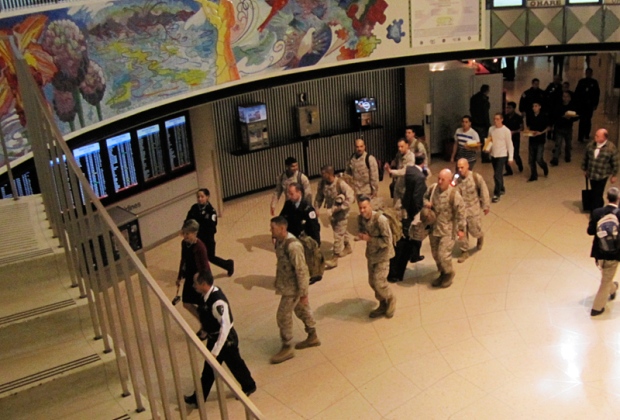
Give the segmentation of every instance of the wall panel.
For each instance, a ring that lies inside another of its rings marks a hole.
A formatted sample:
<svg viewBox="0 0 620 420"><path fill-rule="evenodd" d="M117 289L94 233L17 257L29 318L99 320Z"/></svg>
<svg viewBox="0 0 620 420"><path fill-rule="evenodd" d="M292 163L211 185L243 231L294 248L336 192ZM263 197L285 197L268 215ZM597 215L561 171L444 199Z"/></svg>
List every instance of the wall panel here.
<svg viewBox="0 0 620 420"><path fill-rule="evenodd" d="M404 75L402 68L343 75L265 89L214 102L214 125L219 157L223 196L226 199L273 186L276 178L283 171L285 157L294 156L304 165L304 148L308 155L307 172L312 177L320 174L320 167L325 164L332 164L338 169L343 169L346 161L353 151L353 141L360 136L366 140L368 150L380 159L384 160L395 151L397 138L403 135L405 122ZM270 148L245 154L237 153L240 147L240 139L237 106L253 102L265 102L267 106ZM318 105L321 124L321 135L304 141L298 137L295 113L301 92L307 95L307 104ZM378 109L373 116L373 124L379 127L360 132L356 130L354 123L353 99L366 96L377 98Z"/></svg>

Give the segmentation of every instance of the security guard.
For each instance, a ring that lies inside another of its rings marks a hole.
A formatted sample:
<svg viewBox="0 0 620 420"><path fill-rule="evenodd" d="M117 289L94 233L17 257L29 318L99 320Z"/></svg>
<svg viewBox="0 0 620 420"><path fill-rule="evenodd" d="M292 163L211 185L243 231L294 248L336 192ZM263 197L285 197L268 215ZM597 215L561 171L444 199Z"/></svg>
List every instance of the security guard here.
<svg viewBox="0 0 620 420"><path fill-rule="evenodd" d="M287 200L280 214L283 217L288 221L288 231L297 237L303 232L308 236L312 238L320 245L320 224L315 210L302 196L302 186L297 183L291 183L287 188Z"/></svg>
<svg viewBox="0 0 620 420"><path fill-rule="evenodd" d="M209 261L215 265L226 270L229 277L233 275L234 271L234 260L230 259L226 260L216 256L216 247L215 236L217 229L218 216L216 211L209 201L210 197L210 191L206 188L202 188L197 191L197 203L193 205L187 213L186 220L192 219L197 221L199 224L198 238L203 242L207 250Z"/></svg>
<svg viewBox="0 0 620 420"><path fill-rule="evenodd" d="M194 288L201 296L201 303L199 309L201 328L198 334L201 340L207 340L207 348L220 364L226 363L230 371L241 386L244 393L248 396L256 391L257 387L247 366L240 354L238 346L239 340L233 325L233 317L228 300L222 291L217 287L213 285L214 280L210 271L202 271L194 281ZM203 395L205 402L215 379L213 370L205 360L201 380ZM185 403L197 406L197 396L195 392L190 396L185 396Z"/></svg>

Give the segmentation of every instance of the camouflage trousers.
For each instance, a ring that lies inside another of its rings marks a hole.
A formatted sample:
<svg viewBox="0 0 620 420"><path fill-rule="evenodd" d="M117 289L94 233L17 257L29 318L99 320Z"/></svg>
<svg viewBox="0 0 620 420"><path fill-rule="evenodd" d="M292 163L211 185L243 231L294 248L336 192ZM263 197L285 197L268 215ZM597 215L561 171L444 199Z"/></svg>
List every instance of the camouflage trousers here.
<svg viewBox="0 0 620 420"><path fill-rule="evenodd" d="M339 215L336 219L333 215L330 219L330 223L334 233L333 252L336 254L341 254L344 248L349 242L347 234L348 217Z"/></svg>
<svg viewBox="0 0 620 420"><path fill-rule="evenodd" d="M276 317L278 326L280 330L281 341L285 344L289 344L293 338L293 320L292 316L293 312L304 324L306 333L308 333L313 330L316 324L310 306L300 302L300 298L297 296L281 296L281 298Z"/></svg>
<svg viewBox="0 0 620 420"><path fill-rule="evenodd" d="M452 251L454 247L455 241L452 236L441 236L441 237L430 235L429 237L433 259L434 259L440 272L448 274L453 272L452 261Z"/></svg>
<svg viewBox="0 0 620 420"><path fill-rule="evenodd" d="M378 301L383 301L392 298L392 294L387 278L389 271L389 261L373 263L369 262L367 263L368 273L368 278L369 284L375 293L375 296Z"/></svg>
<svg viewBox="0 0 620 420"><path fill-rule="evenodd" d="M465 252L469 250L469 238L470 234L473 238L479 238L483 237L482 224L482 218L480 214L475 216L467 216L467 222L465 231L465 235L462 240L458 240L458 245L461 251Z"/></svg>

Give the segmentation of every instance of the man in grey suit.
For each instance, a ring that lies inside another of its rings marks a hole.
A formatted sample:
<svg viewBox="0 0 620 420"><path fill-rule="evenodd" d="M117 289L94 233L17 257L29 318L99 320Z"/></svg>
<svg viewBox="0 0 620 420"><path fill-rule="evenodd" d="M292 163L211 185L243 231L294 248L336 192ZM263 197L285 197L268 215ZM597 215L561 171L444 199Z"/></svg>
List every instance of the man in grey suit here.
<svg viewBox="0 0 620 420"><path fill-rule="evenodd" d="M418 262L425 258L420 255L421 244L426 232L425 227L420 220L419 213L423 206L423 199L427 188L426 183L426 177L423 166L427 157L423 154L417 154L415 157L415 166L407 166L405 174L405 192L402 201L402 223L404 236L396 243L395 255L390 261L390 272L387 280L393 283L403 280L404 275L408 262Z"/></svg>

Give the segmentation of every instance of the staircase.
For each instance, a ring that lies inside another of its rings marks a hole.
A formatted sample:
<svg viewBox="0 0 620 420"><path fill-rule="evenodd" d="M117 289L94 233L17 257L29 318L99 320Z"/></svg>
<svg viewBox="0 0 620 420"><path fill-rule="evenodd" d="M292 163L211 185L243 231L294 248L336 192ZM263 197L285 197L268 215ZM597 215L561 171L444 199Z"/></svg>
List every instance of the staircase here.
<svg viewBox="0 0 620 420"><path fill-rule="evenodd" d="M114 353L104 354L102 340L95 340L86 298L80 298L78 288L71 287L71 279L64 254L47 223L41 196L26 196L17 201L0 199L0 419L101 419L150 418L148 412L136 413L133 398L123 398Z"/></svg>

